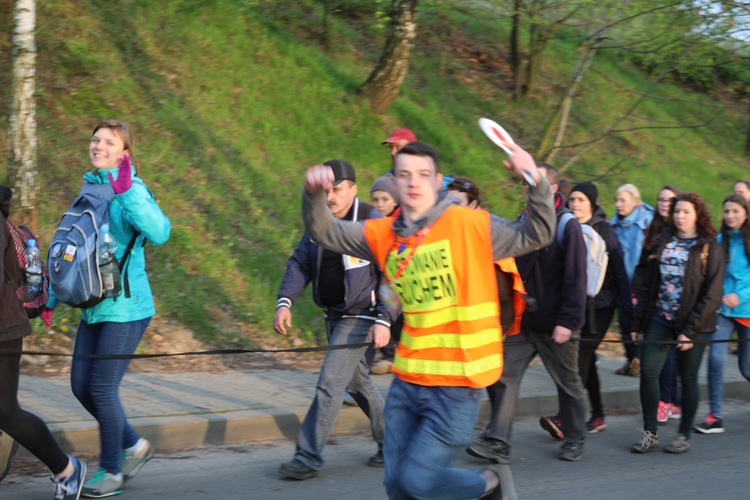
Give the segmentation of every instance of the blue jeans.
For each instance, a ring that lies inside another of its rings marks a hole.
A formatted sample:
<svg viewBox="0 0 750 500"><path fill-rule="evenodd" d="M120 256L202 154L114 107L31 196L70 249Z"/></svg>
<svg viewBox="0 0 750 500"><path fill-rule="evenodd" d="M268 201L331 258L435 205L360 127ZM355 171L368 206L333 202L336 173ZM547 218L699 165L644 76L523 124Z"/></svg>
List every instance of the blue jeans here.
<svg viewBox="0 0 750 500"><path fill-rule="evenodd" d="M712 414L718 418L722 418L722 405L724 382L724 367L727 350L727 342L711 343L709 350L708 363L708 382L710 409ZM734 330L737 330L739 339L750 339L750 329L731 318L719 314L718 319L718 330L712 335L712 340L729 340ZM739 356L738 360L740 372L750 382L750 342L739 342Z"/></svg>
<svg viewBox="0 0 750 500"><path fill-rule="evenodd" d="M658 434L657 413L660 394L659 385L659 377L670 350L674 349L674 344L655 344L643 343L640 350L641 365L640 396L643 414L644 430ZM705 341L711 337L707 334L698 334L695 338L696 342L691 349L685 351L675 350L678 372L682 382L682 413L678 432L689 438L692 430L692 426L699 400L698 372L705 348ZM677 333L674 328L662 324L652 319L647 327L644 337L645 341L674 341L677 337Z"/></svg>
<svg viewBox="0 0 750 500"><path fill-rule="evenodd" d="M385 410L386 425L384 446L385 472L384 484L390 500L425 499L434 500L479 498L485 491L486 483L478 471L453 468L452 465L457 455L462 452L471 440L481 401L482 390L464 387L422 386L413 384L394 378L388 393Z"/></svg>
<svg viewBox="0 0 750 500"><path fill-rule="evenodd" d="M74 357L71 370L71 384L74 395L84 407L99 423L101 448L100 467L113 474L119 473L121 468L121 454L124 449L134 446L140 437L128 423L119 398L119 386L131 360L127 359L97 359ZM134 353L151 318L122 323L106 322L91 324L81 321L75 338L74 355L108 354L129 355Z"/></svg>
<svg viewBox="0 0 750 500"><path fill-rule="evenodd" d="M302 424L297 437L295 457L308 467L319 471L323 464L322 452L340 412L347 387L349 392L370 420L373 439L379 444L383 442L383 409L384 403L381 395L369 376L369 369L364 360L366 345L362 347L332 350L328 351L323 361L312 404ZM364 343L372 325L372 320L356 318L347 318L333 319L329 318L325 321L328 344L333 345Z"/></svg>

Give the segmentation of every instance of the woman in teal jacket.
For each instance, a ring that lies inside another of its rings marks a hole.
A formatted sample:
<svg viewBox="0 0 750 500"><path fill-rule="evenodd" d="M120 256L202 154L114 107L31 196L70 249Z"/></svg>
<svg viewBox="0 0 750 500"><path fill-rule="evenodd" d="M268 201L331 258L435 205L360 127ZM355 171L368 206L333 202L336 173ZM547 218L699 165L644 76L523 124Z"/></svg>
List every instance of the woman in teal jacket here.
<svg viewBox="0 0 750 500"><path fill-rule="evenodd" d="M721 310L718 316L718 327L713 336L715 343L711 343L708 359L708 385L710 412L701 423L695 426L695 430L703 434L724 433L722 407L724 380L724 367L727 350L727 342L736 329L738 338L745 341L739 343L738 361L741 374L750 382L750 296L750 207L741 194L733 193L725 198L723 205L723 217L721 229L718 239L724 249L726 260Z"/></svg>
<svg viewBox="0 0 750 500"><path fill-rule="evenodd" d="M138 234L134 247L123 268L122 280L127 276L130 293L107 299L90 308L82 309L82 318L76 335L71 373L71 385L75 396L99 423L101 448L100 469L84 486L83 497L98 498L119 494L124 482L133 477L154 452L150 443L139 436L127 422L119 397L119 386L130 363L130 359L92 359L77 356L99 354L133 355L155 311L152 294L145 268L144 244L160 245L166 242L170 235L171 223L158 206L154 196L136 175L132 135L129 126L120 120L104 120L94 130L89 149L89 155L94 169L83 176L86 182L111 185L115 195L109 206L110 232L117 242L116 259L120 260L134 234ZM42 317L48 325L58 300L52 292Z"/></svg>

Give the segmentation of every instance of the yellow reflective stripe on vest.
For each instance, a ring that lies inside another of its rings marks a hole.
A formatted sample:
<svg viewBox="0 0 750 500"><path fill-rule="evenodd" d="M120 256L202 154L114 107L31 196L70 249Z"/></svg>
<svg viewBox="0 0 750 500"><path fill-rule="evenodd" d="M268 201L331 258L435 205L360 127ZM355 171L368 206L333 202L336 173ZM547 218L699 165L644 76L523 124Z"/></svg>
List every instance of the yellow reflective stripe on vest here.
<svg viewBox="0 0 750 500"><path fill-rule="evenodd" d="M416 314L404 314L404 320L407 325L413 328L422 329L431 328L454 321L471 321L491 317L499 317L499 306L497 302L487 302L473 306L454 306L432 312L428 312Z"/></svg>
<svg viewBox="0 0 750 500"><path fill-rule="evenodd" d="M497 343L500 339L500 330L496 328L490 328L472 334L446 333L439 333L415 337L410 335L405 331L402 332L401 343L411 350L416 350L432 348L449 348L474 349L492 343Z"/></svg>
<svg viewBox="0 0 750 500"><path fill-rule="evenodd" d="M407 359L397 355L394 361L394 367L402 371L415 374L437 375L450 376L472 376L492 370L498 369L502 361L499 352L480 359L473 361L464 362L460 361L443 361L416 359Z"/></svg>

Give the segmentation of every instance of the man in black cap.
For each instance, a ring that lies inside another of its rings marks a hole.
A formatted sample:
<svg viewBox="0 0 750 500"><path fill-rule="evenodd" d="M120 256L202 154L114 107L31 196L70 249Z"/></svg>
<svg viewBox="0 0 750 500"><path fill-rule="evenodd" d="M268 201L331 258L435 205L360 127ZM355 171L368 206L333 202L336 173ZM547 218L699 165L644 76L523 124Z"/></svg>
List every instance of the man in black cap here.
<svg viewBox="0 0 750 500"><path fill-rule="evenodd" d="M291 325L291 306L309 283L313 282L313 298L316 304L324 310L326 333L329 345L360 344L366 342L371 333L374 348L380 348L389 344L391 323L399 312L391 310L377 296L381 275L377 266L368 261L319 247L306 232L288 261L287 269L280 286L273 329L284 336ZM313 402L302 424L297 439L294 459L279 466L279 473L287 477L302 480L314 477L323 464L322 451L337 419L346 391L350 394L370 419L373 438L378 443L378 452L366 462L373 467L384 467L382 448L384 430L382 397L369 376L369 369L364 360L365 347L328 350L322 365ZM335 181L327 194L327 205L335 218L356 224L366 219L383 217L374 207L358 200L354 169L347 161L331 160L323 163L332 169Z"/></svg>

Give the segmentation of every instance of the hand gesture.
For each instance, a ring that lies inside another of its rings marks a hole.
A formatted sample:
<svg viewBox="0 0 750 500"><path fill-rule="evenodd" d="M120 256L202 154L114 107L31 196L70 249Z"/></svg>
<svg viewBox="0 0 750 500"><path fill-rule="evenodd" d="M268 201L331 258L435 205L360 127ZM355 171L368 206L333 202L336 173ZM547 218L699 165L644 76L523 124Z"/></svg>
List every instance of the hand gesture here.
<svg viewBox="0 0 750 500"><path fill-rule="evenodd" d="M678 341L684 342L686 343L678 343L676 346L677 349L683 351L687 351L691 349L694 345L690 340L692 340L690 338L683 334L679 334L677 338Z"/></svg>
<svg viewBox="0 0 750 500"><path fill-rule="evenodd" d="M374 323L370 330L369 335L372 339L373 347L377 349L387 346L390 341L390 329L387 327L379 323Z"/></svg>
<svg viewBox="0 0 750 500"><path fill-rule="evenodd" d="M527 172L537 184L541 179L541 175L536 167L536 163L531 155L526 151L516 144L504 143L504 145L513 153L508 156L508 159L503 161L504 165L510 170L516 173L519 177L523 178L523 172Z"/></svg>
<svg viewBox="0 0 750 500"><path fill-rule="evenodd" d="M329 166L323 165L316 165L310 168L309 168L305 176L304 186L306 191L310 194L317 194L321 192L329 191L333 187L333 183L335 180L333 172Z"/></svg>
<svg viewBox="0 0 750 500"><path fill-rule="evenodd" d="M555 343L561 344L569 341L572 334L572 330L568 328L558 325L556 325L554 329L552 334L552 338Z"/></svg>
<svg viewBox="0 0 750 500"><path fill-rule="evenodd" d="M116 181L110 173L107 174L111 185L115 194L122 194L131 188L132 184L131 162L127 153L125 153L119 162L118 171L118 176Z"/></svg>
<svg viewBox="0 0 750 500"><path fill-rule="evenodd" d="M284 306L283 306L276 309L276 312L274 318L274 329L278 334L286 335L287 333L286 327L291 328L292 324L292 315L290 309Z"/></svg>

